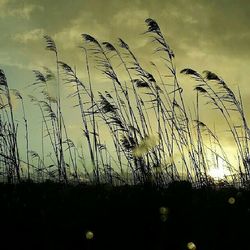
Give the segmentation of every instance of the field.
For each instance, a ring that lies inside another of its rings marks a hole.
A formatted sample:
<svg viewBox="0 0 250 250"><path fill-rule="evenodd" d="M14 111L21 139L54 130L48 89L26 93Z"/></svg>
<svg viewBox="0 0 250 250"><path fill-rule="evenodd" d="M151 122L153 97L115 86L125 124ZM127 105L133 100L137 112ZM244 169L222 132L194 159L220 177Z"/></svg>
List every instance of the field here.
<svg viewBox="0 0 250 250"><path fill-rule="evenodd" d="M77 185L78 186L52 183L35 184L31 183L24 183L16 185L0 185L1 235L1 249L78 249L174 249L178 250L185 249L248 249L248 228L250 221L250 192L246 190L236 189L232 187L219 188L209 187L194 190L188 182L176 182L164 189L160 189L149 185L145 186L134 186L112 187L108 185L95 186Z"/></svg>
<svg viewBox="0 0 250 250"><path fill-rule="evenodd" d="M84 80L79 76L77 70L61 60L55 41L48 35L44 36L46 48L51 53L54 63L52 69L44 66L43 71L33 70L35 80L29 87L25 97L17 90L10 87L4 71L0 69L0 142L0 173L3 182L17 183L23 180L32 180L39 182L49 180L67 183L72 182L90 182L94 184L106 183L113 184L142 184L149 181L155 182L159 187L170 182L184 179L196 186L209 185L218 178L243 187L249 184L250 169L249 138L250 132L240 91L236 94L222 78L210 71L198 72L188 67L177 72L174 53L161 31L160 27L155 20L149 18L145 20L147 29L145 33L151 40L154 52L158 55L157 64L149 60L150 71L144 68L126 42L119 38L119 49L108 42L101 42L86 33L81 35L82 42L81 51L84 58ZM201 105L205 105L207 110L216 112L218 120L224 125L225 134L234 151L230 158L222 138L216 134L216 128L210 128L201 118ZM192 110L184 98L184 90L179 81L179 74L186 75L194 82L194 100ZM30 118L33 114L27 113L27 107L33 104L40 116L41 127L36 129L36 138L30 138ZM70 87L72 91L68 96L71 104L78 112L73 114L78 122L70 123L74 116L67 120L63 111L67 103L62 89L65 85ZM70 137L69 131L71 126L79 126L78 146ZM31 142L40 141L40 148L37 152L31 148ZM100 90L94 85L101 86L99 81L104 78L109 83L103 82L108 88ZM211 175L211 171L218 171L217 176ZM14 104L19 106L19 110L15 111ZM19 119L15 118L19 112ZM102 74L97 77L98 72Z"/></svg>
<svg viewBox="0 0 250 250"><path fill-rule="evenodd" d="M0 249L52 249L89 249L156 249L182 250L249 249L250 197L249 185L250 181L250 152L249 145L250 131L240 90L234 91L219 75L207 70L200 73L188 67L177 71L175 55L156 21L148 17L143 35L148 37L154 53L158 58L143 64L124 40L118 38L118 45L100 41L88 34L81 34L81 45L79 51L84 59L82 68L78 69L62 61L63 56L52 37L44 35L45 45L53 62L51 68L45 66L41 70L33 69L34 80L24 95L10 86L7 75L0 68L0 210L1 218ZM67 96L77 113L80 145L71 139L70 128L72 124L65 111L67 103L63 86L68 86L72 92ZM205 105L207 113L216 112L217 120L224 125L223 131L228 138L226 146L221 136L216 133L215 129L201 119L201 110ZM189 106L184 94L184 88L179 80L180 74L193 84L193 107ZM36 128L36 138L31 138L30 134L33 115L26 111L33 105L36 109L41 126ZM109 88L97 89L102 78ZM31 146L34 141L42 147L36 152ZM233 154L226 151L228 144L234 149ZM18 111L13 107L18 103Z"/></svg>

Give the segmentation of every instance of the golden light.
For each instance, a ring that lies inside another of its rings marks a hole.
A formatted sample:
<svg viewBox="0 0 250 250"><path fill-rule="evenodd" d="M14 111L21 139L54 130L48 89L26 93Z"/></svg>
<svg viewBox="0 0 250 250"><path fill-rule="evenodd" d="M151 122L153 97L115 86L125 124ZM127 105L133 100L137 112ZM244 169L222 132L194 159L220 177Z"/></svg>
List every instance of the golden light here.
<svg viewBox="0 0 250 250"><path fill-rule="evenodd" d="M235 204L236 201L234 197L230 197L228 200L228 203L231 205Z"/></svg>
<svg viewBox="0 0 250 250"><path fill-rule="evenodd" d="M169 210L167 207L160 207L159 210L160 214L166 214L164 215L168 214Z"/></svg>
<svg viewBox="0 0 250 250"><path fill-rule="evenodd" d="M217 163L217 167L210 168L209 172L208 170L208 175L214 179L216 180L220 180L224 179L231 174L229 170L226 167L225 169L224 163L222 159L219 159Z"/></svg>
<svg viewBox="0 0 250 250"><path fill-rule="evenodd" d="M94 237L94 235L92 231L87 231L85 236L86 236L87 241L88 240L92 240Z"/></svg>
<svg viewBox="0 0 250 250"><path fill-rule="evenodd" d="M158 136L154 135L150 135L148 136L142 140L140 144L135 148L134 147L133 154L134 156L139 157L145 154L151 149L153 148L158 144L159 140Z"/></svg>
<svg viewBox="0 0 250 250"><path fill-rule="evenodd" d="M190 242L187 244L187 248L190 250L196 250L196 245L192 242Z"/></svg>

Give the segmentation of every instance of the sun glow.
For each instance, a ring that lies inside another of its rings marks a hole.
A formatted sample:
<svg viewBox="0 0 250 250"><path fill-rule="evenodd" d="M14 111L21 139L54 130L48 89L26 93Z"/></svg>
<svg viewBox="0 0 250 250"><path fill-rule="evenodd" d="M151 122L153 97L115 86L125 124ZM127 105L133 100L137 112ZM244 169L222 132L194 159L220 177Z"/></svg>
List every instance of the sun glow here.
<svg viewBox="0 0 250 250"><path fill-rule="evenodd" d="M228 176L230 175L230 171L226 168L225 167L223 163L225 163L221 160L218 160L217 167L210 168L209 172L208 170L208 175L212 177L212 178L216 180L220 180L224 179Z"/></svg>

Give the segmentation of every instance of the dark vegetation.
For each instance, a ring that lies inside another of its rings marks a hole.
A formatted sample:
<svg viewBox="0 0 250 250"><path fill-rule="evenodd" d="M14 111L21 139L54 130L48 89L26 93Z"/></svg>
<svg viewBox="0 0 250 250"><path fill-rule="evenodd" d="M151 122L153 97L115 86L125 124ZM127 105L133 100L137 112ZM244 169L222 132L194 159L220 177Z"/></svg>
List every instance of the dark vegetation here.
<svg viewBox="0 0 250 250"><path fill-rule="evenodd" d="M4 71L0 69L0 171L2 183L0 189L1 232L0 237L1 249L179 249L247 249L249 217L250 213L249 186L250 171L249 138L250 134L240 93L236 95L225 81L214 73L206 70L201 74L187 67L180 72L194 79L196 96L194 115L190 113L183 96L183 89L180 85L175 64L175 54L165 39L157 23L151 19L146 19L147 29L144 35L150 36L165 69L152 62L150 72L144 68L128 45L121 38L117 47L108 42L100 42L88 34L82 34L82 44L81 49L84 59L84 71L89 79L84 83L78 74L79 70L63 62L53 39L45 35L46 47L54 57L55 69L34 70L35 80L30 87L35 94L29 97L32 104L36 105L41 115L43 128L41 132L41 154L30 149L29 120L24 108L28 101L18 91L10 88ZM200 120L200 111L201 98L205 98L208 106L217 110L230 133L236 150L237 166L230 162L221 142L214 131ZM75 92L69 97L76 101L75 108L79 109L82 125L84 147L80 148L69 138L62 108L61 84L73 85ZM109 80L113 88L102 93L95 91L93 76L91 72L95 66ZM219 168L219 160L231 174L219 183L209 177L209 168ZM23 117L23 123L16 123L12 102L13 95L21 102ZM25 136L25 156L20 155L19 126L24 126ZM101 134L104 126L108 130L115 150L107 147ZM57 83L56 96L52 96L49 90L51 82ZM177 153L181 160L181 169L175 157ZM46 156L45 148L51 148L50 155ZM122 68L123 75L116 73ZM233 118L237 116L237 124Z"/></svg>
<svg viewBox="0 0 250 250"><path fill-rule="evenodd" d="M150 186L122 186L114 187L107 185L88 186L81 184L77 186L54 183L44 183L40 184L24 183L16 185L0 185L1 221L1 249L52 249L139 249L188 249L187 244L192 241L198 250L225 249L249 249L248 228L250 221L250 193L244 189L226 188L217 190L210 188L193 189L190 183L184 182L174 182L167 189L163 189ZM86 240L87 231L93 232L93 239ZM234 198L236 203L230 203L230 199Z"/></svg>
<svg viewBox="0 0 250 250"><path fill-rule="evenodd" d="M41 114L43 127L41 133L41 153L36 152L30 148L28 115L25 111L26 101L18 90L12 90L2 69L0 73L1 104L0 123L0 168L2 180L9 183L16 183L26 179L40 182L51 180L67 183L72 182L80 183L83 179L93 184L106 183L118 185L153 182L160 186L176 180L185 179L191 182L195 186L209 185L213 181L209 175L209 169L218 167L223 164L230 173L228 179L236 185L247 186L249 181L249 130L240 93L237 97L225 81L214 73L205 70L202 74L188 68L184 69L180 72L194 79L196 96L194 115L190 113L190 109L185 103L183 95L183 89L180 85L175 64L175 54L165 39L157 23L151 19L146 19L147 29L144 35L149 35L155 47L155 51L161 60L160 67L156 63L151 62L150 72L144 68L128 45L121 38L117 47L108 42L101 42L87 34L82 34L82 43L81 50L84 60L84 73L88 79L84 83L77 74L82 71L74 68L63 62L53 39L45 35L46 49L51 52L55 63L55 69L44 67L43 71L34 70L35 82L30 86L33 96L29 95L31 103L36 105ZM226 126L224 131L229 131L235 148L236 165L229 160L221 142L215 132L200 120L200 98L205 98L208 108L217 110ZM61 87L64 84L75 89L69 97L76 102L74 108L78 108L82 123L82 133L83 145L81 149L68 137L68 130L62 109L62 98ZM95 91L93 73L94 69L98 69L110 83L113 87L104 92ZM22 104L23 122L16 122L12 102L13 95ZM26 141L21 143L26 149L25 157L20 156L20 145L18 133L20 126L24 127ZM113 144L112 148L108 148L104 138L100 135L104 129L108 130ZM50 89L52 82L56 87L55 95L51 95Z"/></svg>

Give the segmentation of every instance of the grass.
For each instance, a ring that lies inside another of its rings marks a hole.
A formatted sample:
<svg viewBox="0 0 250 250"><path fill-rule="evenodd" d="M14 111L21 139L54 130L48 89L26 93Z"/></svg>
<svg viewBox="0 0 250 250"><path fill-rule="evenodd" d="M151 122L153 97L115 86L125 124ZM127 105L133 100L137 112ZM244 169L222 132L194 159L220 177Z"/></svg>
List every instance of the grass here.
<svg viewBox="0 0 250 250"><path fill-rule="evenodd" d="M85 71L88 79L83 82L79 76L81 72L62 61L55 42L50 36L44 36L46 47L54 56L54 69L34 70L35 81L30 88L37 89L36 94L30 97L30 102L37 106L42 116L43 127L41 132L42 152L41 156L30 148L30 142L28 122L29 115L25 113L25 100L18 91L14 90L15 96L22 102L26 144L26 158L19 155L18 131L19 124L15 121L10 94L10 89L4 71L0 71L1 102L0 129L0 166L2 181L10 183L16 183L26 179L37 181L54 180L65 183L72 182L78 183L86 179L93 184L105 183L115 185L153 183L157 186L164 186L174 181L185 179L197 187L210 186L214 181L209 175L209 169L219 167L218 158L230 172L230 180L234 185L248 186L250 174L249 138L250 134L240 92L237 96L223 79L211 71L205 71L201 74L190 68L182 69L181 73L191 77L195 83L196 101L194 113L195 120L190 112L183 95L183 88L179 82L174 53L161 31L159 26L155 20L148 18L146 22L146 30L144 35L150 37L155 47L155 51L164 64L168 76L166 80L156 63L152 62L149 70L144 68L132 50L126 42L120 39L117 47L108 42L100 42L89 34L81 34L82 44L80 50L83 54ZM218 137L200 118L200 107L202 98L207 100L207 105L218 110L225 121L225 131L229 130L236 149L235 155L238 159L238 167L233 167ZM63 84L74 87L75 92L71 96L77 103L82 123L84 150L75 146L74 142L69 138L62 108L61 88ZM95 91L95 81L93 75L93 68L97 68L112 85L112 89L104 92ZM103 129L108 130L113 144L109 149L104 142L105 138L100 134ZM50 95L49 86L52 81L56 83L56 96ZM50 145L52 152L44 152L44 145ZM20 167L21 162L27 166L28 171L23 171ZM50 164L45 158L45 153L50 153ZM85 159L90 159L91 170L85 163ZM233 117L239 116L239 122L235 124ZM179 155L181 167L179 165L175 155ZM30 159L37 160L35 164L31 163Z"/></svg>
<svg viewBox="0 0 250 250"><path fill-rule="evenodd" d="M87 34L78 35L82 43L79 49L82 54L84 69L77 69L62 61L55 42L50 36L45 36L46 49L53 55L54 68L50 69L34 70L34 82L30 87L29 100L17 90L11 89L4 71L0 69L0 212L1 216L0 237L1 249L108 249L210 249L249 249L247 226L250 222L250 202L249 183L250 173L249 138L250 134L240 91L236 95L224 80L213 72L205 71L201 73L187 67L179 72L194 80L195 106L192 113L185 100L176 65L174 53L161 31L159 25L153 19L147 19L145 35L151 38L155 51L166 67L159 67L159 63L151 62L151 67L146 69L126 42L120 38L116 46L108 42L100 42L94 37ZM216 132L201 120L201 107L205 100L208 109L216 109L225 125L224 130L230 132L238 163L236 167L230 161L223 144ZM83 135L82 140L84 147L80 147L70 138L63 108L62 88L63 84L73 87L74 91L69 97L76 102L75 108L79 113ZM32 150L30 134L30 114L25 111L28 104L34 105L41 114L41 128L37 131L41 136L41 154ZM219 168L222 163L231 175L218 182L210 176L210 169ZM113 87L103 92L96 90L96 68ZM23 123L15 121L16 114L13 108L12 96L19 100L22 108ZM20 143L20 126L24 127L25 144ZM102 131L108 131L108 138L113 145L106 144ZM56 95L51 95L50 90L51 84L56 84ZM20 146L25 145L25 155L20 155ZM80 78L81 74L86 74L85 81Z"/></svg>

